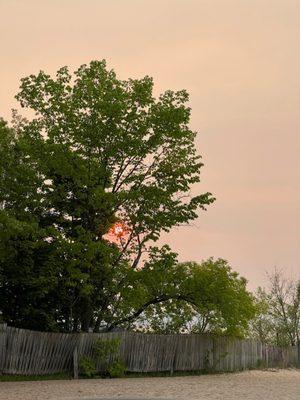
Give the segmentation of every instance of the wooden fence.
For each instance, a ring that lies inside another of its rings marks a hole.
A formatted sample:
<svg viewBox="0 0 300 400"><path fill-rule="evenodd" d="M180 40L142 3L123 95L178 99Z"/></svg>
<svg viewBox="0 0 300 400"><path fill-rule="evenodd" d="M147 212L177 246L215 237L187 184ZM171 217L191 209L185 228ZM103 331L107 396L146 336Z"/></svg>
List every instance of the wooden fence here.
<svg viewBox="0 0 300 400"><path fill-rule="evenodd" d="M74 354L80 358L83 355L91 355L94 341L98 339L120 338L120 356L126 366L126 370L132 372L185 371L198 371L202 370L215 371L229 371L242 370L261 367L278 367L297 366L299 362L299 352L297 347L283 348L265 345L258 341L250 339L246 340L224 337L215 337L208 335L193 334L189 335L169 335L147 334L129 332L97 333L83 333L71 334L39 332L8 327L3 323L0 327L0 374L20 374L25 375L50 374L64 372L72 372L74 367Z"/></svg>

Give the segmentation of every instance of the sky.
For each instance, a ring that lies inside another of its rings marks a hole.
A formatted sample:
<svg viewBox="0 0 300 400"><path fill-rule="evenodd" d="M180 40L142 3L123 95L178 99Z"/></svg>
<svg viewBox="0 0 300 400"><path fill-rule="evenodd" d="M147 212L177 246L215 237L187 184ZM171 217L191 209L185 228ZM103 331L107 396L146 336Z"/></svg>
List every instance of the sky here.
<svg viewBox="0 0 300 400"><path fill-rule="evenodd" d="M42 70L53 75L60 66L68 65L72 71L84 63L97 59L106 59L109 67L114 69L121 79L140 78L148 74L154 78L156 95L167 89L186 89L190 94L190 105L192 109L191 127L198 132L196 144L204 163L201 183L192 189L194 193L212 192L217 200L188 227L178 227L161 239L178 252L180 261L194 260L199 262L211 256L227 259L232 267L248 279L251 290L266 283L266 271L271 271L276 266L283 269L287 276L300 277L300 267L300 53L299 49L300 27L300 0L51 0L0 0L0 46L1 52L0 75L0 115L10 121L12 108L19 108L14 96L18 92L20 78Z"/></svg>

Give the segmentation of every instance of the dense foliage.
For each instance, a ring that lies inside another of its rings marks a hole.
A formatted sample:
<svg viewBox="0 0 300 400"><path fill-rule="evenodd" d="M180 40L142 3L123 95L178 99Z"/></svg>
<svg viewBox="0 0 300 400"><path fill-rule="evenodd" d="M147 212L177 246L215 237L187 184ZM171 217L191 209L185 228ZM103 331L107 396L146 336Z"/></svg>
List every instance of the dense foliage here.
<svg viewBox="0 0 300 400"><path fill-rule="evenodd" d="M193 262L179 264L175 267L178 281L178 290L181 295L178 299L173 298L166 302L149 307L135 325L139 330L150 330L162 333L175 333L184 332L199 333L208 332L216 334L225 334L243 336L247 333L249 320L255 315L256 309L253 302L253 297L246 289L246 280L233 271L226 261L221 259L210 259L200 264Z"/></svg>
<svg viewBox="0 0 300 400"><path fill-rule="evenodd" d="M221 315L220 329L243 327L248 316L240 317L243 306L241 302L245 299L247 310L249 298L243 281L220 262L216 268L199 267L195 264L178 265L175 254L166 246L154 246L162 232L195 219L199 209L204 209L214 200L209 192L191 197L190 186L199 181L202 164L196 152L194 142L196 133L189 129L190 108L186 105L189 97L185 91L166 91L156 100L152 94L153 83L151 78L119 80L114 72L107 69L104 61L95 61L80 67L72 76L66 67L60 69L54 79L43 72L22 79L18 100L22 106L34 111L35 115L30 121L14 115L14 125L10 128L2 121L0 127L0 204L0 305L4 320L13 325L31 329L67 331L113 329L118 326L131 327L137 319L159 304L175 301L178 307L189 305L201 316L204 309L209 315L208 326ZM211 292L206 288L207 280L211 286ZM119 230L111 229L119 222Z"/></svg>

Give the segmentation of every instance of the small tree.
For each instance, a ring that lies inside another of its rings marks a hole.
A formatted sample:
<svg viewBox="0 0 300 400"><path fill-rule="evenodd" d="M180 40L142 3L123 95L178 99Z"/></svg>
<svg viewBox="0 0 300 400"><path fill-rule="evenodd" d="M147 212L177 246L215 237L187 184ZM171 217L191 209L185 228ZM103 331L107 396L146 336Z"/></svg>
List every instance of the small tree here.
<svg viewBox="0 0 300 400"><path fill-rule="evenodd" d="M289 279L285 277L282 271L275 269L273 273L268 275L269 281L269 289L259 289L257 293L257 302L261 311L253 322L252 327L254 334L263 341L285 346L290 345L295 345L299 343L300 327L300 281Z"/></svg>
<svg viewBox="0 0 300 400"><path fill-rule="evenodd" d="M257 311L252 294L246 290L246 280L233 271L226 261L221 259L215 260L211 258L199 264L194 262L183 263L177 266L177 277L179 298L171 298L166 302L149 307L143 315L144 319L137 322L139 329L165 333L193 332L198 333L210 332L211 333L243 336L248 333L248 324Z"/></svg>

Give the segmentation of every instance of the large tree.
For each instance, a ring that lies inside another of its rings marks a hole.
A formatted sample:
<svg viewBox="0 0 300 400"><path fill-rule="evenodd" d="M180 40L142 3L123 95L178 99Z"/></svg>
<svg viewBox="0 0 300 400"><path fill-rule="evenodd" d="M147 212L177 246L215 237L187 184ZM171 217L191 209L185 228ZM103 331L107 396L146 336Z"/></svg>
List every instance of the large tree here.
<svg viewBox="0 0 300 400"><path fill-rule="evenodd" d="M134 321L149 306L183 296L175 278L180 273L175 271L176 257L166 245L160 248L154 245L162 232L195 219L199 209L204 209L214 200L210 193L191 195L191 185L199 181L202 164L194 143L196 133L189 128L190 109L187 105L188 95L185 91L167 91L156 99L153 95L153 82L151 78L119 80L113 70L108 70L104 61L94 61L87 65L83 65L72 75L65 66L53 78L43 72L22 79L18 100L22 106L34 111L35 115L30 121L14 115L14 127L10 129L2 121L0 125L1 156L0 169L0 201L2 208L0 215L1 232L0 241L0 306L5 320L14 325L38 329L59 330L108 329ZM156 286L155 279L164 270L165 283Z"/></svg>

